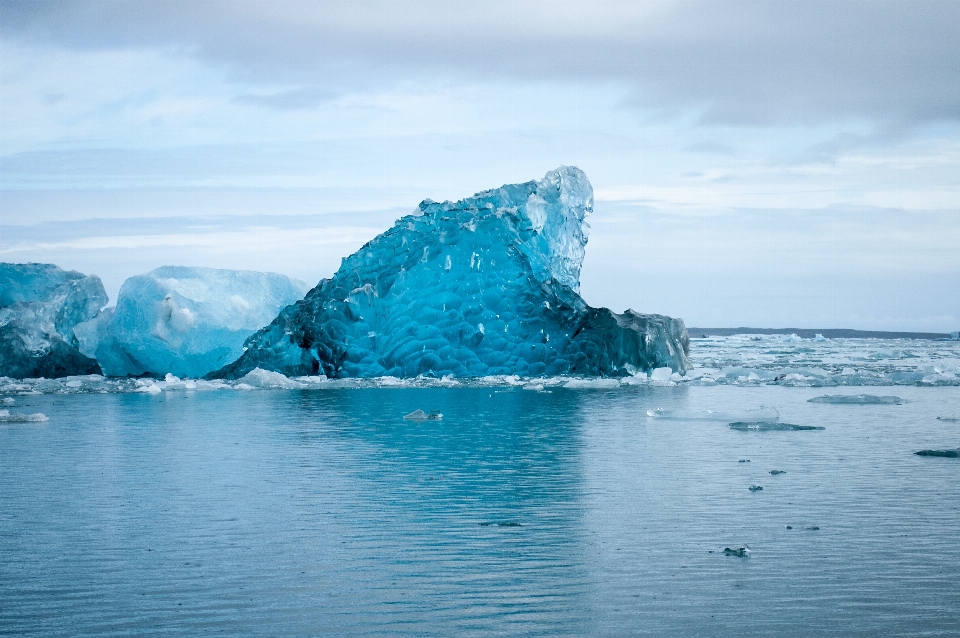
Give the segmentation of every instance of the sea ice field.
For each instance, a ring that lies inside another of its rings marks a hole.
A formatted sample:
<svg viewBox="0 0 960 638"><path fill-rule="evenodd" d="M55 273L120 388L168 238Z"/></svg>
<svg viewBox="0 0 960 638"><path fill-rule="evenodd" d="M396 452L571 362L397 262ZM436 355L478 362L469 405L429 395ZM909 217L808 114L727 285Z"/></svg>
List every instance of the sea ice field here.
<svg viewBox="0 0 960 638"><path fill-rule="evenodd" d="M235 381L115 380L92 376L47 380L1 380L0 388L0 633L25 636L248 635L437 635L956 636L960 595L960 459L948 455L960 447L960 344L948 341L803 339L786 336L692 339L690 371L684 377L665 370L621 379L520 378L376 380L292 379L260 371Z"/></svg>

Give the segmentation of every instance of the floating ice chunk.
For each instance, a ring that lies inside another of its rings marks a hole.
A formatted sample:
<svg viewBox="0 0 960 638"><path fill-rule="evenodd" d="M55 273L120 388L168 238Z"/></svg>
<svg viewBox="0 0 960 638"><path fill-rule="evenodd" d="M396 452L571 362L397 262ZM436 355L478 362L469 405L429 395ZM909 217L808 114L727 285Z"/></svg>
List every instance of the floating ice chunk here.
<svg viewBox="0 0 960 638"><path fill-rule="evenodd" d="M18 413L10 413L7 409L2 409L0 412L0 423L34 423L45 422L49 420L47 416L42 413L34 413L30 414Z"/></svg>
<svg viewBox="0 0 960 638"><path fill-rule="evenodd" d="M741 547L737 549L726 547L723 551L724 555L745 558L749 557L752 553L750 549L746 547Z"/></svg>
<svg viewBox="0 0 960 638"><path fill-rule="evenodd" d="M74 330L77 325L93 318L108 300L100 279L73 271L65 271L52 264L20 264L0 263L0 375L17 378L39 377L56 378L70 375L99 373L100 369L96 361L80 352Z"/></svg>
<svg viewBox="0 0 960 638"><path fill-rule="evenodd" d="M256 368L237 381L241 384L245 384L253 388L269 388L298 389L306 387L306 384L290 379L282 374L275 372Z"/></svg>
<svg viewBox="0 0 960 638"><path fill-rule="evenodd" d="M85 351L94 353L104 372L109 376L172 375L197 379L237 358L243 351L243 341L284 307L300 299L309 286L303 282L273 273L166 266L126 280L121 289L115 311L106 314L83 327Z"/></svg>
<svg viewBox="0 0 960 638"><path fill-rule="evenodd" d="M949 422L960 422L960 416L956 415L942 415L937 417L937 420Z"/></svg>
<svg viewBox="0 0 960 638"><path fill-rule="evenodd" d="M647 416L677 420L694 421L738 422L755 424L766 423L776 423L780 418L779 413L775 408L765 407L760 407L733 411L693 410L677 409L673 410L658 408L646 412Z"/></svg>
<svg viewBox="0 0 960 638"><path fill-rule="evenodd" d="M420 409L418 409L402 417L405 419L413 421L442 420L443 416L441 413L434 411L427 413Z"/></svg>
<svg viewBox="0 0 960 638"><path fill-rule="evenodd" d="M670 367L660 367L653 370L650 374L651 380L658 381L668 381L673 371Z"/></svg>
<svg viewBox="0 0 960 638"><path fill-rule="evenodd" d="M163 391L161 387L157 384L149 381L145 381L138 384L134 392L152 394L159 394Z"/></svg>
<svg viewBox="0 0 960 638"><path fill-rule="evenodd" d="M2 403L6 405L14 404L16 400L11 397L7 397L3 398Z"/></svg>
<svg viewBox="0 0 960 638"><path fill-rule="evenodd" d="M602 390L619 388L621 384L619 380L615 379L609 379L602 378L598 379L573 379L565 383L564 387L568 389L583 389Z"/></svg>
<svg viewBox="0 0 960 638"><path fill-rule="evenodd" d="M960 449L946 449L942 450L921 450L915 453L915 455L937 457L956 458L960 457Z"/></svg>
<svg viewBox="0 0 960 638"><path fill-rule="evenodd" d="M729 424L730 429L747 432L750 431L764 432L777 431L795 431L818 430L824 430L825 428L821 426L808 426L777 422L762 421L764 422L734 422Z"/></svg>
<svg viewBox="0 0 960 638"><path fill-rule="evenodd" d="M894 396L880 396L865 394L858 394L856 395L826 395L812 398L807 401L814 403L839 404L870 405L898 405L904 402L901 398Z"/></svg>
<svg viewBox="0 0 960 638"><path fill-rule="evenodd" d="M346 259L331 279L321 281L299 304L285 308L275 320L248 339L241 357L210 376L237 379L256 367L295 376L323 374L332 379L355 377L485 377L507 375L542 377L559 375L621 377L665 367L682 374L688 367L688 337L682 320L627 311L621 314L588 306L577 292L587 236L586 216L593 210L593 189L582 170L563 166L538 181L503 186L454 203L421 202L418 214L407 216Z"/></svg>

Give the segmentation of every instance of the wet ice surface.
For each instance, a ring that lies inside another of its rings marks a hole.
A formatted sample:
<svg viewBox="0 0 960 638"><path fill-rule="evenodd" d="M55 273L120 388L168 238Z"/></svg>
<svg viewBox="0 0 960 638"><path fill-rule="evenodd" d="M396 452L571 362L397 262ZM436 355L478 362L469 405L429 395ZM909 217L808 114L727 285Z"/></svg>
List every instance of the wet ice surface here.
<svg viewBox="0 0 960 638"><path fill-rule="evenodd" d="M960 606L960 466L956 459L915 455L917 450L948 450L960 447L960 429L936 417L957 412L960 387L897 387L902 405L841 405L809 403L822 389L782 387L629 386L525 390L522 382L491 387L442 387L433 387L228 390L16 395L16 411L47 414L44 424L0 424L0 633L20 635L386 635L628 635L795 636L956 635L956 611ZM756 422L824 426L824 431L740 432L730 428L728 416L762 414ZM416 410L443 413L443 420L408 421L402 417Z"/></svg>

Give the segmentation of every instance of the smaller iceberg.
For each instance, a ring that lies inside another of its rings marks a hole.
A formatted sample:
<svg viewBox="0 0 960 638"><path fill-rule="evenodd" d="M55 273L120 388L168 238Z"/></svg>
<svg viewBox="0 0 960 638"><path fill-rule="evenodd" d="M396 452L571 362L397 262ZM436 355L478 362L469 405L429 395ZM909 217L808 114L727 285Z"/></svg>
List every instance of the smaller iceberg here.
<svg viewBox="0 0 960 638"><path fill-rule="evenodd" d="M76 331L82 352L97 359L105 375L112 376L163 376L169 373L179 377L198 378L238 358L243 352L243 342L247 337L272 319L283 308L301 299L309 287L305 282L272 273L175 266L166 266L126 280L121 288L116 307L103 312L97 318L78 327Z"/></svg>
<svg viewBox="0 0 960 638"><path fill-rule="evenodd" d="M28 263L24 264L0 263L0 376L16 378L55 378L73 375L99 374L101 370L94 359L79 350L75 327L93 318L109 300L99 277L72 271L66 271L53 264Z"/></svg>

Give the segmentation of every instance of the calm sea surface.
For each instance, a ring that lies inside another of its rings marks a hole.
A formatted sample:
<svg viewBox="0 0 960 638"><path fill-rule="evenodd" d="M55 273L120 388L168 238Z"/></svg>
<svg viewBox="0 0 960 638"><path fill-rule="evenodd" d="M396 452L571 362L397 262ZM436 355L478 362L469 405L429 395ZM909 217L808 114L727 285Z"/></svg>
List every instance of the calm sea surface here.
<svg viewBox="0 0 960 638"><path fill-rule="evenodd" d="M679 383L598 388L546 387L542 392L513 387L360 388L16 394L8 412L44 413L47 422L0 422L0 634L35 636L188 635L407 635L960 636L960 459L915 456L915 450L960 448L960 386L821 387ZM754 420L825 428L796 431L735 430L729 423ZM898 396L902 403L814 403L811 398L838 395ZM442 411L443 420L415 422L402 417L416 409ZM727 548L748 548L746 557L724 555Z"/></svg>

